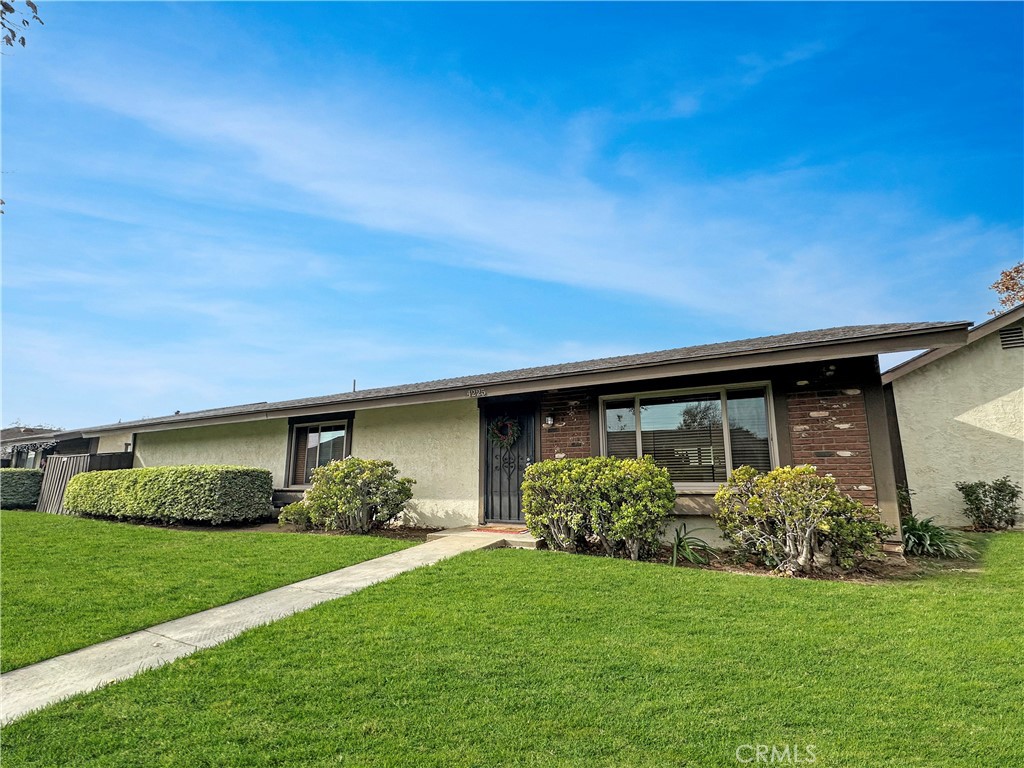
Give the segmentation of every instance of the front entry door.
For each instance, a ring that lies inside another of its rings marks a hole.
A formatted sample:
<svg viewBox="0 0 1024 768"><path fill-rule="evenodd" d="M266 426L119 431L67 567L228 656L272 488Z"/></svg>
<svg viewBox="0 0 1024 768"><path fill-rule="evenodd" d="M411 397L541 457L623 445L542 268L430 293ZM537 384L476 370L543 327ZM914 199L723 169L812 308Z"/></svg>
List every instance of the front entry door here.
<svg viewBox="0 0 1024 768"><path fill-rule="evenodd" d="M485 470L485 519L489 522L523 522L521 488L526 468L536 460L536 412L534 406L494 406L484 410Z"/></svg>

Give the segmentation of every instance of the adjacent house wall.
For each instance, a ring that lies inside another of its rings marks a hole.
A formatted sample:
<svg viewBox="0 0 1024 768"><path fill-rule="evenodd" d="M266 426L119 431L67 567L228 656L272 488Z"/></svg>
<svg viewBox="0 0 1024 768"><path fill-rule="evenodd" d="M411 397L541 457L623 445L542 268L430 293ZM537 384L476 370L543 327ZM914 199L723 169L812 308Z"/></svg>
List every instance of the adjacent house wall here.
<svg viewBox="0 0 1024 768"><path fill-rule="evenodd" d="M954 486L955 481L993 480L1006 475L1024 486L1024 349L1001 349L999 333L992 333L930 363L895 379L892 384L909 487L914 491L913 508L917 517L935 517L938 523L963 525L969 522L962 514L962 498Z"/></svg>
<svg viewBox="0 0 1024 768"><path fill-rule="evenodd" d="M284 487L288 434L288 419L275 419L249 422L141 433L136 435L135 448L135 467L145 467L195 464L218 464L257 467L272 471L275 488Z"/></svg>
<svg viewBox="0 0 1024 768"><path fill-rule="evenodd" d="M480 510L480 415L475 399L364 410L356 412L352 433L352 455L362 458L391 460L402 474L416 480L413 501L403 519L406 524L436 527L455 527L479 523Z"/></svg>
<svg viewBox="0 0 1024 768"><path fill-rule="evenodd" d="M133 432L122 432L116 433L100 435L97 439L96 453L117 453L124 452L125 444L133 444Z"/></svg>

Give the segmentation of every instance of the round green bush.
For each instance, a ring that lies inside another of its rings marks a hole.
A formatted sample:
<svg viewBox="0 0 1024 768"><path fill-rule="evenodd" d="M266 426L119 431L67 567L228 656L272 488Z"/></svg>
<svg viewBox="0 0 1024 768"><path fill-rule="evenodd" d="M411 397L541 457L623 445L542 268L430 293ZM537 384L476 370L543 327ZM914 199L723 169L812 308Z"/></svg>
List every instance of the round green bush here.
<svg viewBox="0 0 1024 768"><path fill-rule="evenodd" d="M607 555L625 554L635 560L648 556L657 550L661 530L666 517L674 509L676 494L667 469L657 466L651 458L625 459L610 457L592 457L577 459L547 460L532 465L527 469L522 489L525 521L532 534L545 540L551 548L566 551L576 551L588 542L598 542Z"/></svg>
<svg viewBox="0 0 1024 768"><path fill-rule="evenodd" d="M416 481L406 477L399 477L398 470L391 461L350 458L331 462L313 469L311 488L304 493L303 499L287 506L282 511L278 521L283 524L292 523L301 528L327 530L339 530L353 533L364 534L388 524L399 516L413 495L412 486Z"/></svg>

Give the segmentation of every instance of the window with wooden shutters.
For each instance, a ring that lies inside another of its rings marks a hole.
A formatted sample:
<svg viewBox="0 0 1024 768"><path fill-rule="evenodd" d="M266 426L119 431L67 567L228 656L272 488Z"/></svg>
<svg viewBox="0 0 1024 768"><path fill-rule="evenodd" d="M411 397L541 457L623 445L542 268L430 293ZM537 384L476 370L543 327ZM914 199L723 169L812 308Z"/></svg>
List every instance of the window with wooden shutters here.
<svg viewBox="0 0 1024 768"><path fill-rule="evenodd" d="M347 422L331 422L320 424L308 424L295 426L293 436L292 483L296 485L307 485L311 483L313 469L335 460L344 459L348 454L347 440L349 431Z"/></svg>
<svg viewBox="0 0 1024 768"><path fill-rule="evenodd" d="M651 456L658 465L668 469L673 482L679 489L711 490L726 479L734 468L745 465L767 472L775 466L771 429L770 398L767 384L736 387L609 397L603 401L603 451L605 455L623 457Z"/></svg>

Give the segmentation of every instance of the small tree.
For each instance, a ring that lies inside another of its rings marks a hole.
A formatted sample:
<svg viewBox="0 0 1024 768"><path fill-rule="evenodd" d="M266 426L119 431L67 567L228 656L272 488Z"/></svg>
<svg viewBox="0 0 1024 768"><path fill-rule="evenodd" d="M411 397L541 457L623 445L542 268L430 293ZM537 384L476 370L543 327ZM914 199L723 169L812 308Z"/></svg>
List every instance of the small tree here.
<svg viewBox="0 0 1024 768"><path fill-rule="evenodd" d="M989 315L996 315L1008 310L1024 302L1024 262L1020 262L1014 266L1001 272L999 279L989 287L999 295L1000 309L990 310Z"/></svg>
<svg viewBox="0 0 1024 768"><path fill-rule="evenodd" d="M301 527L364 534L388 524L397 518L413 495L412 488L414 479L398 476L398 470L392 462L384 460L372 460L351 457L315 468L312 474L312 487L306 491L301 501L288 505L282 511L278 521L282 524L293 523Z"/></svg>
<svg viewBox="0 0 1024 768"><path fill-rule="evenodd" d="M846 569L878 552L881 538L889 531L868 508L839 491L832 476L817 476L814 466L805 465L794 467L781 467L763 475L749 466L738 467L715 495L717 510L713 515L727 539L733 543L741 553L753 556L766 565L787 574L812 573L823 561Z"/></svg>

